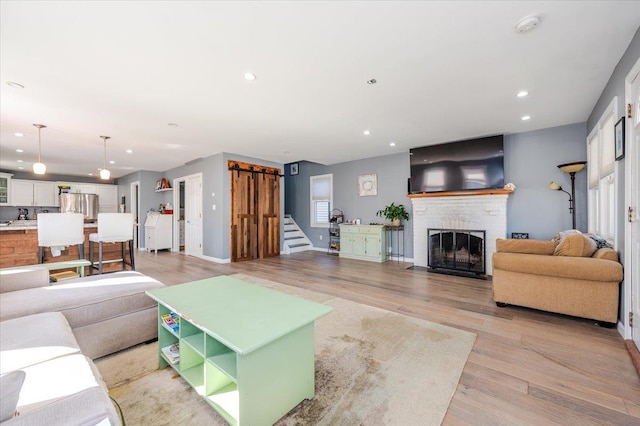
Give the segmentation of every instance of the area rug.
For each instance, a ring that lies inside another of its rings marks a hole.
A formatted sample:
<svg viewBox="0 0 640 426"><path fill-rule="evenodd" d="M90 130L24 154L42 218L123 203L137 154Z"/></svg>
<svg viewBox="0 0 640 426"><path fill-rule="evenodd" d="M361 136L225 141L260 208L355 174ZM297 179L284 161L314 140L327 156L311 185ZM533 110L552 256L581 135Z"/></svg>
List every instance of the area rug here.
<svg viewBox="0 0 640 426"><path fill-rule="evenodd" d="M305 400L278 421L277 425L439 425L443 420L476 337L473 333L464 331L330 296L269 281L243 274L235 274L233 277L334 307L334 311L315 322L315 397L311 400ZM225 425L224 420L171 368L157 370L157 342L143 345L100 359L96 363L113 397L122 409L127 425Z"/></svg>

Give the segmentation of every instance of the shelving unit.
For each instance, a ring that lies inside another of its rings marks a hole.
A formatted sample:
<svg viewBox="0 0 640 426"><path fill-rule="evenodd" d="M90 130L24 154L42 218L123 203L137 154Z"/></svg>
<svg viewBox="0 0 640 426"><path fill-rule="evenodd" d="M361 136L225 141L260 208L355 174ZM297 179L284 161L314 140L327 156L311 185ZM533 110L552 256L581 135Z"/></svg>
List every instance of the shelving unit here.
<svg viewBox="0 0 640 426"><path fill-rule="evenodd" d="M386 234L384 225L354 225L340 224L340 257L378 262L385 262L387 259L387 251Z"/></svg>
<svg viewBox="0 0 640 426"><path fill-rule="evenodd" d="M340 249L340 225L343 221L344 217L342 210L338 209L333 209L331 213L330 223L328 231L329 232L328 249L327 253L331 255L339 255Z"/></svg>
<svg viewBox="0 0 640 426"><path fill-rule="evenodd" d="M210 405L231 425L261 425L273 424L305 398L312 399L314 391L314 320L330 312L332 308L225 276L148 291L147 295L158 302L159 369L170 366L184 378L206 402ZM173 365L163 352L162 348L179 343L179 361ZM172 312L179 318L179 329L176 333L162 321L162 316Z"/></svg>

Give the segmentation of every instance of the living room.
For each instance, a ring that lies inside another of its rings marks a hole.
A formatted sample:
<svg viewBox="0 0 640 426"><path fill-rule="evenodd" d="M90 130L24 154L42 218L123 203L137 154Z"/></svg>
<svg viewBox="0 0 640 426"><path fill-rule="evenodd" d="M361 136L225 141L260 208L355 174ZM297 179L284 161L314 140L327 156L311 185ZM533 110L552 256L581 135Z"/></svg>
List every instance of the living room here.
<svg viewBox="0 0 640 426"><path fill-rule="evenodd" d="M579 101L556 104L556 98L536 99L537 94L561 90L555 87L530 86L496 90L496 97L508 98L511 124L488 128L482 126L485 116L504 115L504 110L474 102L467 108L461 94L451 96L459 108L440 106L433 122L414 104L407 110L392 102L384 111L403 110L394 119L412 129L411 138L381 130L383 111L360 121L347 141L342 133L331 142L331 132L308 136L280 146L277 140L303 122L312 122L309 128L330 127L332 120L338 121L342 111L328 111L321 119L304 110L276 131L265 118L243 121L239 113L194 114L144 107L134 95L123 96L117 107L123 115L140 116L140 127L155 128L142 136L117 128L118 117L107 114L112 98L100 90L69 96L79 106L95 96L105 107L93 110L82 131L74 131L77 109L53 101L74 85L62 78L41 101L64 112L19 117L31 100L19 98L43 88L29 83L37 69L56 68L56 61L50 56L27 53L34 71L22 78L10 65L11 61L25 62L11 45L11 38L2 37L3 125L0 170L23 180L35 179L27 164L37 157L33 123L46 122L48 127L42 130L42 158L50 171L38 180L114 183L128 213L133 211L133 185L139 195L137 209L141 216L161 205L174 204L177 191L155 192L157 182L164 179L171 183L200 175L202 203L201 252L194 257L168 252L153 254L140 251L137 270L169 285L225 274L246 274L431 321L474 332L479 336L444 419L447 424L567 422L567 418L577 421L623 423L638 420L640 402L633 395L639 387L638 378L617 376L634 371L622 342L632 338L626 314L631 308L631 280L621 286L620 316L617 330L598 329L592 322L518 308L497 309L491 299L491 282L405 270L416 259L413 200L407 197L411 148L496 134L504 134L504 182L516 185L506 204L506 234L527 233L530 239L549 240L558 232L573 228L567 195L547 188L552 180L570 192L571 179L557 165L590 159L586 143L615 97L616 121L626 113L628 75L634 70L640 56L640 34L636 20L631 33L624 19L625 43L596 51L612 51L598 77L570 75L581 89ZM293 216L316 250L252 262L230 262L230 182L228 161L239 161L281 169L280 211ZM388 262L380 266L326 256L329 236L326 227L311 226L309 177L330 174L333 179L332 207L342 210L345 220L359 219L363 224L385 222L376 212L392 202L407 205L411 218L404 222L404 263ZM630 254L625 252L627 207L631 204L626 185L631 139L627 139L627 156L615 162L616 189L615 224L612 241L623 265ZM379 73L360 69L357 93L363 104L372 104L372 90L387 93L410 83L390 89L394 64L386 64ZM575 176L575 228L587 233L590 225L589 165ZM256 85L243 88L235 85L227 92L215 92L233 108L277 109L248 95L265 90ZM115 79L120 82L144 60L146 44L135 42L140 58L129 57ZM376 196L359 196L359 176L376 175ZM51 30L40 11L24 6L15 22L28 22L31 11L38 16L36 22ZM107 39L119 39L115 22L98 26ZM0 207L0 221L15 220L16 206ZM178 89L154 86L150 92L170 92L180 101L187 96ZM133 155L123 152L135 138L156 141L157 151L142 142L132 145ZM514 20L504 24L512 32L523 9L509 4ZM105 182L94 176L96 167L112 169L112 178ZM194 116L204 130L197 142L184 128L196 127ZM555 108L565 111L574 107L574 119L553 118ZM563 363L583 372L589 378L558 371ZM91 74L100 62L79 65L80 73ZM539 31L553 24L554 15L542 15ZM241 83L260 83L274 75L256 71L257 79ZM3 20L17 17L9 5L3 5ZM99 44L108 58L115 58L111 43ZM104 149L97 135L111 132L113 136ZM134 158L157 159L158 164L139 166ZM7 81L24 82L26 90L4 86ZM146 239L144 226L139 226L140 249ZM526 11L531 14L547 4L537 2ZM259 140L253 150L243 142L252 137ZM385 4L393 17L406 12ZM523 121L521 116L536 107L538 113ZM519 89L529 89L529 97L516 98ZM471 130L451 131L469 121ZM25 146L30 159L14 153ZM295 145L309 145L303 157ZM565 73L562 62L548 65ZM270 97L278 98L278 89L268 88ZM238 143L234 142L233 125L238 129ZM28 135L18 142L17 129ZM185 80L189 79L188 65L183 65ZM336 93L349 91L338 83ZM162 94L150 101L161 105ZM108 124L95 117L109 115ZM333 20L329 9L320 15ZM249 137L247 128L260 128ZM83 160L73 159L76 149ZM414 127L423 132L416 139ZM98 73L97 81L109 78ZM138 3L136 13L146 9ZM196 149L199 142L210 147ZM16 162L24 157L24 168ZM614 5L628 8L623 1ZM331 101L339 105L339 95Z"/></svg>

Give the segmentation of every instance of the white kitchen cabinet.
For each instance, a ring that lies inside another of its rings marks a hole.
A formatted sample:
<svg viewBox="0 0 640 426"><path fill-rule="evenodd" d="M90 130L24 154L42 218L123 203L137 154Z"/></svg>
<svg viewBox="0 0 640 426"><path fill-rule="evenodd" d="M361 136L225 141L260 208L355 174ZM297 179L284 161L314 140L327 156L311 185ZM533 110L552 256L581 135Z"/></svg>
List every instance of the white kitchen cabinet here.
<svg viewBox="0 0 640 426"><path fill-rule="evenodd" d="M96 191L97 190L99 205L99 212L104 213L114 213L118 212L118 185L97 185Z"/></svg>
<svg viewBox="0 0 640 426"><path fill-rule="evenodd" d="M11 187L11 204L15 206L51 207L56 205L56 198L57 188L55 182L13 179Z"/></svg>
<svg viewBox="0 0 640 426"><path fill-rule="evenodd" d="M12 204L10 199L11 193L11 188L12 174L6 173L0 173L0 206L7 206Z"/></svg>
<svg viewBox="0 0 640 426"><path fill-rule="evenodd" d="M76 192L88 194L98 194L98 185L94 184L75 183L77 184L74 185L75 189L75 190L71 192Z"/></svg>

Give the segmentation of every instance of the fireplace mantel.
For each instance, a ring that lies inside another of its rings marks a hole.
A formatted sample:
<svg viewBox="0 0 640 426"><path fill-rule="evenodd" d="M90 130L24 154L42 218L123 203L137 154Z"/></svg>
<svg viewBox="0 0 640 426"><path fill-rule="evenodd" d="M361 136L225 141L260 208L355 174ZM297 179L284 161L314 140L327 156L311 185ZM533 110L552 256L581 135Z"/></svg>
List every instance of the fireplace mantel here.
<svg viewBox="0 0 640 426"><path fill-rule="evenodd" d="M406 195L409 198L417 198L436 197L459 196L468 196L491 195L507 195L511 194L514 190L502 189L488 189L484 190L453 191L441 192L427 192L411 194Z"/></svg>

